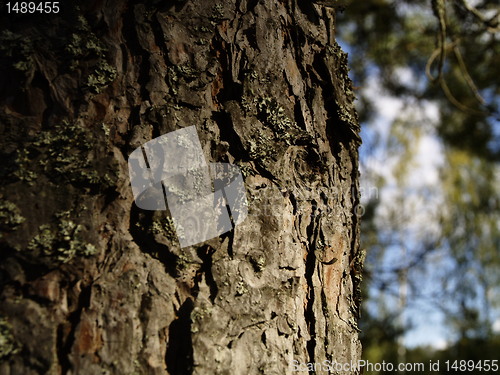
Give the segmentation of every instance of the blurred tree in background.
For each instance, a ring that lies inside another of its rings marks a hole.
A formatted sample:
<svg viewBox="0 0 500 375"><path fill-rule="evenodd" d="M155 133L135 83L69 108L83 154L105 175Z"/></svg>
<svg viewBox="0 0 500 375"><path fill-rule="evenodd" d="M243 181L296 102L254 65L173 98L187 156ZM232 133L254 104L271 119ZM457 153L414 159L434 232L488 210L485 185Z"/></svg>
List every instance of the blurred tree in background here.
<svg viewBox="0 0 500 375"><path fill-rule="evenodd" d="M441 358L458 359L494 359L500 351L499 336L492 328L499 323L500 249L500 87L500 13L498 1L464 0L420 0L412 1L366 0L352 5L339 15L337 32L350 51L351 74L357 87L358 107L361 116L364 145L361 156L365 184L377 186L381 194L367 198L362 234L367 254L365 286L364 356L372 361L384 360L391 362ZM449 335L447 349L440 352L429 348L405 349L400 338L411 330L411 323L402 315L407 307L426 314L423 306L442 313ZM427 162L437 166L437 178L422 182L415 172ZM400 106L393 117L385 115L377 92L390 98Z"/></svg>

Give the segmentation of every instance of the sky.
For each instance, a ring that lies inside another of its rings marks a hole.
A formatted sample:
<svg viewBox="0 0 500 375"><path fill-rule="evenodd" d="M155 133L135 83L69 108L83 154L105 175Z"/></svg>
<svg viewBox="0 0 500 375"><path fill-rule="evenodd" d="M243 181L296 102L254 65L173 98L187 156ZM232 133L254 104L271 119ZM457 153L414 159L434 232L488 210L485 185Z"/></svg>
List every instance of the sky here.
<svg viewBox="0 0 500 375"><path fill-rule="evenodd" d="M451 155L449 147L445 148L437 132L437 125L440 121L440 108L436 102L394 96L384 90L379 78L381 74L373 64L367 67L368 77L362 82L355 82L357 92L370 100L375 111L365 123L361 124L361 136L363 143L360 149L360 161L361 181L362 203L375 199L378 204L373 223L378 227L376 247L385 249L384 256L376 258L368 256L368 268L376 271L371 274L384 281L382 270L402 267L429 243L433 244L432 238L439 238L442 230L439 217L448 211L445 203L447 198L441 188L441 180L447 157ZM442 349L457 338L448 323L449 319L429 296L436 295L444 279L443 274L449 270L456 270L452 253L445 245L433 245L441 248L435 249L416 267L410 269L410 279L418 285L418 293L426 298L408 298L404 310L400 305L397 277L390 283L390 291L378 290L373 285L370 289L369 307L381 300L387 301L394 311L403 311L403 319L409 328L405 334L404 342L408 347L427 346ZM416 77L410 68L400 68L396 72L398 81L404 86L418 89L427 84L425 74ZM497 310L490 314L493 332L500 333L500 315ZM343 50L350 54L353 50L344 41L337 39ZM449 296L438 302L443 305L447 302L453 310L454 298ZM480 290L474 282L466 284L474 291ZM492 128L500 134L500 123L496 118L497 124ZM471 6L477 5L480 0L467 0ZM488 93L481 92L483 96L489 99ZM459 212L456 217L467 217ZM500 166L497 170L500 182ZM372 253L376 254L378 249L372 249ZM358 100L357 105L361 106L362 102ZM401 6L403 12L409 11ZM397 121L402 118L406 121Z"/></svg>
<svg viewBox="0 0 500 375"><path fill-rule="evenodd" d="M402 99L390 95L383 90L376 74L372 74L363 88L365 95L373 100L376 116L371 123L362 126L362 140L368 139L360 148L361 164L361 184L367 192L373 184L373 176L382 176L386 185L378 192L379 206L376 222L388 222L395 209L394 202L398 202L397 206L398 214L405 218L405 232L410 234L409 238L405 233L407 251L413 249L412 241L417 241L422 236L430 235L439 230L434 209L439 206L442 198L437 188L439 180L439 169L444 162L443 148L435 132L435 126L439 119L439 109L434 102L425 102L419 106L409 105ZM437 310L427 306L409 304L404 308L403 319L407 324L411 323L413 328L405 334L404 341L408 347L423 346L431 346L437 349L444 349L450 337L444 326L444 316ZM398 179L398 170L401 166L401 154L391 148L390 141L391 126L399 116L414 118L415 128L406 130L409 142L408 147L413 147L413 157L402 181ZM401 254L401 248L388 249L383 263L387 263L387 268L397 262L405 263L409 258ZM411 70L401 69L398 73L402 81L412 80ZM432 289L434 284L431 279L422 280L422 290ZM370 140L371 136L378 138L376 147ZM374 197L362 197L362 199L369 199Z"/></svg>
<svg viewBox="0 0 500 375"><path fill-rule="evenodd" d="M387 232L391 237L391 246L387 247L383 258L378 260L379 264L367 264L372 269L392 269L396 266L403 266L419 252L425 239L436 237L440 235L439 213L445 206L443 193L440 189L440 170L446 161L444 147L436 131L436 127L439 122L439 108L435 102L427 101L415 103L391 95L384 90L375 71L369 76L362 89L364 95L372 100L375 113L369 124L362 124L361 138L364 142L360 149L361 191L370 192L376 185L377 178L382 178L384 182L383 186L377 189L377 194L362 195L362 203L375 198L378 202L375 223L381 228L388 228ZM446 317L436 305L427 298L413 299L409 297L404 308L399 307L399 300L389 296L380 296L394 302L395 310L403 311L402 318L407 327L412 327L404 334L404 342L407 347L428 346L441 349L454 340L453 333L445 323ZM409 271L418 282L418 290L424 297L434 295L440 282L440 270L453 269L452 257L445 250L435 249L424 260L425 264ZM397 73L401 82L417 81L409 69L400 69ZM500 333L500 318L494 321L493 330ZM401 158L409 148L412 158L408 159ZM397 120L401 117L412 120L399 125ZM394 143L394 134L399 141Z"/></svg>
<svg viewBox="0 0 500 375"><path fill-rule="evenodd" d="M429 216L425 203L419 191L437 184L439 177L439 168L443 162L443 153L442 146L435 134L435 126L439 119L439 109L435 103L425 101L422 107L409 106L403 99L389 94L382 87L377 70L373 68L367 80L362 87L362 93L372 100L376 115L369 123L361 124L361 137L363 142L360 148L360 163L362 202L367 202L371 199L379 200L379 216L376 220L385 221L383 216L389 214L397 197L405 203L403 209L413 221L412 226L416 233L429 230L431 227L438 228L425 216ZM406 325L412 323L412 329L405 334L404 342L407 347L429 346L444 350L450 338L443 325L444 316L435 310L425 311L420 307L407 307L403 309L401 318ZM389 150L391 127L395 120L403 114L415 117L415 121L423 131L413 143L414 155L412 165L407 175L407 182L408 191L400 190L395 174L401 155ZM401 260L400 248L389 251L385 261L390 266L395 259ZM408 82L415 78L410 69L400 69L398 73L402 82ZM379 190L374 181L378 175L384 178L385 186ZM353 50L344 41L338 40L343 50L349 54ZM433 199L439 199L439 194L434 191ZM372 267L382 267L385 265L379 264Z"/></svg>

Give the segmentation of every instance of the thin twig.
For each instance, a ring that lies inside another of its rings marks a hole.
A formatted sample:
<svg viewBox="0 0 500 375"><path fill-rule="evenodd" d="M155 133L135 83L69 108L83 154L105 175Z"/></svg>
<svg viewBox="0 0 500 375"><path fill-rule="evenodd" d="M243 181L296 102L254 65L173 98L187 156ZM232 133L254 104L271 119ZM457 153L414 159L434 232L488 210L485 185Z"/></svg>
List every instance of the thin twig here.
<svg viewBox="0 0 500 375"><path fill-rule="evenodd" d="M435 16L438 20L439 25L438 46L439 51L438 74L437 78L433 78L434 81L440 80L441 78L445 60L445 54L446 32L446 7L445 0L432 0L432 8Z"/></svg>
<svg viewBox="0 0 500 375"><path fill-rule="evenodd" d="M450 102L456 107L462 111L465 112L473 114L484 114L484 112L476 110L466 106L458 101L453 95L450 90L444 79L442 79L439 81L442 89L445 95Z"/></svg>
<svg viewBox="0 0 500 375"><path fill-rule="evenodd" d="M487 103L484 99L480 94L478 89L468 71L466 66L459 48L456 44L453 49L463 75L464 79L476 98L481 104L485 105Z"/></svg>
<svg viewBox="0 0 500 375"><path fill-rule="evenodd" d="M441 52L440 48L436 48L429 58L426 67L426 74L432 82L439 83L447 99L456 107L462 111L475 114L483 114L485 113L466 106L456 99L451 92L442 75L435 77L432 75L431 70L435 60ZM464 78L478 100L483 104L485 104L484 99L480 95L477 88L469 74L459 52L457 59L464 76ZM456 52L458 46L459 40L455 40L444 47L445 51L452 49Z"/></svg>
<svg viewBox="0 0 500 375"><path fill-rule="evenodd" d="M487 31L494 33L500 31L500 27L498 23L498 17L500 16L500 12L497 12L494 17L490 18L492 19L487 19L484 14L483 14L474 7L469 4L466 0L460 0L460 1L463 5L467 11L468 11L472 14L482 23L486 26ZM496 20L495 24L492 20Z"/></svg>

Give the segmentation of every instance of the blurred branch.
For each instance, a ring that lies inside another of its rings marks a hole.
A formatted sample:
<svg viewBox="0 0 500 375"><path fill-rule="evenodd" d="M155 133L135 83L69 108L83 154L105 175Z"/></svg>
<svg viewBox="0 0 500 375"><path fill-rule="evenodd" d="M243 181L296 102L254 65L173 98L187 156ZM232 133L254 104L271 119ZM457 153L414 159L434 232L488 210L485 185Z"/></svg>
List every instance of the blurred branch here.
<svg viewBox="0 0 500 375"><path fill-rule="evenodd" d="M461 103L452 93L442 75L442 71L439 71L438 76L434 77L431 72L432 66L437 57L445 55L447 50L453 49L459 65L460 70L462 71L463 77L469 87L477 100L482 104L486 103L479 93L478 89L468 71L458 48L459 40L456 40L445 46L443 53L440 46L433 52L428 61L426 67L426 74L431 81L439 83L446 97L452 104L463 112L475 114L485 114L486 112L477 110L469 107Z"/></svg>
<svg viewBox="0 0 500 375"><path fill-rule="evenodd" d="M442 79L439 81L442 89L445 95L450 102L456 107L462 111L467 113L476 114L483 114L484 112L476 110L466 106L458 101L453 95L450 90L444 79Z"/></svg>
<svg viewBox="0 0 500 375"><path fill-rule="evenodd" d="M447 45L446 42L446 7L445 0L432 0L432 7L434 15L437 19L439 24L438 46L430 56L426 65L426 74L430 81L435 83L439 83L447 99L456 107L464 112L474 114L486 114L486 112L474 109L467 106L460 102L452 93L443 77L443 70L447 51L452 49L456 58L464 79L474 96L478 100L481 105L485 105L486 103L469 73L459 48L459 39ZM492 18L488 19L480 12L475 8L469 5L466 0L459 0L466 10L472 14L486 26L488 31L499 31L500 29L498 24L499 12ZM437 76L434 76L431 71L436 59L438 59Z"/></svg>
<svg viewBox="0 0 500 375"><path fill-rule="evenodd" d="M441 64L441 58L446 55L445 54L446 50L452 47L457 42L453 42L446 47L443 47L443 51L440 45L437 49L435 49L429 58L426 65L426 74L430 81L434 82L438 82L442 78L441 74L442 72L438 66L438 76L436 77L433 76L431 70L435 60L438 57L440 57L440 61L439 64Z"/></svg>
<svg viewBox="0 0 500 375"><path fill-rule="evenodd" d="M440 80L442 76L442 72L445 60L446 50L445 52L446 34L446 11L445 0L432 0L432 7L435 17L438 19L439 25L438 48L437 49L439 58L438 69L438 73L437 77L432 77L430 74L430 68L428 71L428 76L432 81L436 81Z"/></svg>
<svg viewBox="0 0 500 375"><path fill-rule="evenodd" d="M500 11L497 11L495 15L492 18L488 19L485 15L480 12L474 7L469 4L466 0L459 0L466 10L470 12L473 15L482 23L486 26L486 30L491 33L499 32L500 30L499 19L500 15Z"/></svg>
<svg viewBox="0 0 500 375"><path fill-rule="evenodd" d="M466 82L476 98L481 104L485 105L487 103L484 99L480 94L478 89L470 75L468 71L466 66L459 48L456 44L453 48L456 57L458 62L464 78Z"/></svg>

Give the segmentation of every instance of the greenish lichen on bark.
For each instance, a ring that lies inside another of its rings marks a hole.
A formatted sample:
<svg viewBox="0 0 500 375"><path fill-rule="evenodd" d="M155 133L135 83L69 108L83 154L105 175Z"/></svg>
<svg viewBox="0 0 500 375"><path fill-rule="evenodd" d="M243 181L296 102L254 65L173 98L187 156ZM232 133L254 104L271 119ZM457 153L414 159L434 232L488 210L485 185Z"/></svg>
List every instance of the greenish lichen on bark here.
<svg viewBox="0 0 500 375"><path fill-rule="evenodd" d="M71 261L76 257L89 257L97 254L97 248L92 244L84 240L82 236L83 226L71 220L71 212L61 212L56 215L56 223L42 225L38 228L38 232L30 241L26 249L32 259L44 261L48 259L48 263L54 266L60 263L66 263Z"/></svg>
<svg viewBox="0 0 500 375"><path fill-rule="evenodd" d="M90 74L88 75L86 85L92 92L98 94L112 82L114 81L117 75L116 69L104 61L100 61Z"/></svg>
<svg viewBox="0 0 500 375"><path fill-rule="evenodd" d="M103 174L99 165L100 161L93 156L94 143L95 135L75 122L63 121L52 128L38 133L35 137L22 148L18 149L16 158L17 168L14 173L20 180L33 184L41 172L54 183L69 182L81 188L95 188L103 190L113 186L116 182L116 170L111 165Z"/></svg>
<svg viewBox="0 0 500 375"><path fill-rule="evenodd" d="M67 42L65 49L70 58L70 69L75 70L80 69L90 61L91 62L83 87L87 88L93 93L98 94L112 82L116 79L117 72L116 68L110 65L106 59L106 55L108 50L98 37L92 31L87 21L83 15L78 15L74 30Z"/></svg>
<svg viewBox="0 0 500 375"><path fill-rule="evenodd" d="M12 66L17 70L22 72L27 73L33 68L34 61L33 60L33 41L29 38L24 37L22 34L15 33L9 30L3 30L0 34L0 53L4 56L2 57L10 58L12 62Z"/></svg>
<svg viewBox="0 0 500 375"><path fill-rule="evenodd" d="M16 353L20 350L17 342L16 341L12 332L12 327L4 317L0 317L0 360L3 360Z"/></svg>
<svg viewBox="0 0 500 375"><path fill-rule="evenodd" d="M21 214L21 212L17 205L14 203L4 199L1 195L0 197L0 240L4 234L2 232L6 232L16 230L18 226L22 224L26 220Z"/></svg>

